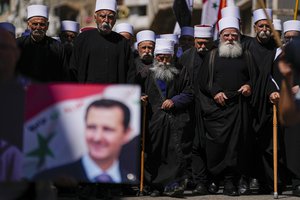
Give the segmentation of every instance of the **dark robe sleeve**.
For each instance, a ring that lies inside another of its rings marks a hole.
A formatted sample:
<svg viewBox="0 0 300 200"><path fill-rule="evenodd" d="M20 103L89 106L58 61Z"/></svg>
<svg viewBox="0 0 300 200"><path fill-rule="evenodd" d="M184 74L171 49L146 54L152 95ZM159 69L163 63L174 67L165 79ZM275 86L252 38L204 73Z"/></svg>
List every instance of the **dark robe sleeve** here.
<svg viewBox="0 0 300 200"><path fill-rule="evenodd" d="M222 91L221 87L216 84L213 84L211 88L209 85L210 77L210 69L208 69L212 66L209 66L211 57L212 55L217 53L217 49L213 49L213 50L209 52L209 53L205 58L203 64L200 69L199 72L198 76L199 78L199 85L200 89L205 95L209 96L214 97L214 95L221 91Z"/></svg>
<svg viewBox="0 0 300 200"><path fill-rule="evenodd" d="M191 80L189 76L188 70L186 67L182 67L182 69L179 76L181 80L178 82L182 82L181 83L179 94L176 95L171 98L175 105L175 110L176 108L179 109L186 108L193 102L194 98L194 91L193 86Z"/></svg>
<svg viewBox="0 0 300 200"><path fill-rule="evenodd" d="M69 67L70 71L70 76L72 81L77 82L79 81L78 74L78 58L80 55L79 49L80 50L78 47L80 44L81 39L78 36L74 41L74 46L70 59Z"/></svg>
<svg viewBox="0 0 300 200"><path fill-rule="evenodd" d="M136 66L134 60L134 55L128 42L127 48L128 60L128 64L127 79L127 83L131 83L132 84L137 83L137 73Z"/></svg>

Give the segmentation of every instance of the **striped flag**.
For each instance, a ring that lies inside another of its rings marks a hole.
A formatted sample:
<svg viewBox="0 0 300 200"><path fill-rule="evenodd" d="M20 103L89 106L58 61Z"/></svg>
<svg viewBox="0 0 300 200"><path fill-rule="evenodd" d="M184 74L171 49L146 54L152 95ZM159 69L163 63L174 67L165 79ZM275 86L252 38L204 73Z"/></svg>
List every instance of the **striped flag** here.
<svg viewBox="0 0 300 200"><path fill-rule="evenodd" d="M87 152L87 148L84 137L84 132L85 126L84 121L84 117L87 106L92 102L103 98L107 98L117 100L122 102L129 107L131 114L130 126L132 129L131 136L132 138L140 134L140 87L127 85L111 85L51 84L33 84L27 89L25 108L25 120L23 134L23 155L24 153L23 173L24 177L31 179L37 173L43 170L74 161L78 159ZM138 152L133 152L132 159L138 158Z"/></svg>
<svg viewBox="0 0 300 200"><path fill-rule="evenodd" d="M221 18L221 9L225 7L227 3L226 0L203 0L202 14L201 17L201 24L210 25L212 25L214 28L214 36L216 40L216 38L218 34L218 28L217 24L218 22Z"/></svg>

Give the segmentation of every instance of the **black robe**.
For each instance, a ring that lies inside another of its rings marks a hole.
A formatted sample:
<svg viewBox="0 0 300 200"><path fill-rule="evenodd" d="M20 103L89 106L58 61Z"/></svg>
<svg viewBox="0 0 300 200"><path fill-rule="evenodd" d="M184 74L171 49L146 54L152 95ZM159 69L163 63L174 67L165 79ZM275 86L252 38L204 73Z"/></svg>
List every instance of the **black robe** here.
<svg viewBox="0 0 300 200"><path fill-rule="evenodd" d="M204 59L204 54L198 54L196 47L191 47L190 49L186 50L180 58L179 63L183 66L187 68L190 77L192 81L193 86L195 95L194 104L192 105L190 110L193 128L193 131L188 136L184 142L186 149L186 156L188 167L189 169L189 161L191 166L192 172L191 172L193 179L196 184L200 182L206 183L208 178L207 176L205 156L204 146L205 144L205 129L203 123L201 111L201 107L200 103L202 96L201 98L202 93L200 92L198 83L199 71ZM189 171L186 172L189 173Z"/></svg>
<svg viewBox="0 0 300 200"><path fill-rule="evenodd" d="M278 69L278 59L274 60L276 53L276 42L272 39L266 44L260 44L255 37L248 45L249 50L253 54L254 60L257 64L259 70L259 74L256 87L253 93L253 100L252 102L254 114L253 126L256 138L255 143L255 156L254 161L255 165L253 169L253 176L258 178L261 184L267 186L271 191L273 187L273 104L269 101L269 96L272 92L279 91L271 79L273 77L275 81L280 81L281 75ZM285 150L283 138L283 134L284 130L278 121L278 172L278 184L280 188L285 183L288 175L287 175L284 164L285 156Z"/></svg>
<svg viewBox="0 0 300 200"><path fill-rule="evenodd" d="M31 36L24 36L17 39L17 43L21 51L21 56L17 64L16 68L17 72L24 76L36 81L41 82L45 82L64 81L64 52L62 47L60 43L56 40L50 37L46 36L42 41L38 42L34 42L31 38Z"/></svg>
<svg viewBox="0 0 300 200"><path fill-rule="evenodd" d="M107 35L102 35L97 29L93 29L95 30L85 31L78 35L74 42L74 47L71 58L70 62L70 66L71 72L73 77L76 77L78 82L83 83L134 83L135 79L136 71L133 60L133 54L130 46L127 40L122 36L116 32L112 32Z"/></svg>
<svg viewBox="0 0 300 200"><path fill-rule="evenodd" d="M161 109L161 106L164 101L182 93L188 93L193 94L193 90L191 86L189 78L185 68L183 68L180 74L176 75L173 81L167 82L166 98L162 93L153 75L153 72L149 70L147 76L144 80L144 86L145 90L143 92L148 95L148 102L147 117L149 126L145 141L145 181L157 189L162 190L164 186L174 181L179 181L182 179L185 163L183 163L183 155L181 146L183 134L188 133L190 126L190 116L188 110L188 103L182 109L176 108L176 107L168 111Z"/></svg>
<svg viewBox="0 0 300 200"><path fill-rule="evenodd" d="M139 58L141 57L136 57L134 60L134 61L136 68L137 77L144 79L147 75L149 68L152 67L152 63L154 62L149 63L145 63L144 61Z"/></svg>
<svg viewBox="0 0 300 200"><path fill-rule="evenodd" d="M249 84L253 90L255 86L256 74L256 66L251 62L252 58L250 52L244 52L242 57L236 58L223 58L219 57L217 49L213 49L207 56L200 70L199 79L200 88L204 95L201 100L204 124L206 129L206 145L205 143L208 170L214 175L219 175L225 170L238 168L241 173L246 174L251 167L251 161L250 157L252 153L251 119L250 104L251 97L245 97L236 91L244 84ZM228 99L225 106L221 106L214 101L213 97L220 92L224 92ZM209 58L214 54L214 59Z"/></svg>

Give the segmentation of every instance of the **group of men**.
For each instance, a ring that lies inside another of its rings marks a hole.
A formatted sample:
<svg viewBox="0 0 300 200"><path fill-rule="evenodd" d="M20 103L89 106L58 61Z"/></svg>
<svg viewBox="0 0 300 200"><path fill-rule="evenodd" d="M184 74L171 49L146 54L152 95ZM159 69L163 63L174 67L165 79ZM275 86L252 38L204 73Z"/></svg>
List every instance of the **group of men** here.
<svg viewBox="0 0 300 200"><path fill-rule="evenodd" d="M94 17L97 27L78 34L79 23L69 21L62 23L61 43L46 35L49 24L48 8L43 5L32 5L28 7L27 23L31 34L15 39L22 53L13 48L15 57L11 60L18 61L15 70L13 66L7 74L11 79L15 73L23 85L26 81L49 82L107 83L121 83L140 84L142 91L141 100L146 109L145 158L145 184L150 195L154 197L162 195L175 196L182 196L185 189L190 188L195 196L218 193L220 184L224 184L223 195L234 196L251 194L250 180L258 180L258 193L269 193L273 191L272 130L272 106L277 104L280 98L280 83L284 79L278 66L285 54L284 47L277 48L272 27L267 18L272 19L272 9L258 9L253 12L254 29L256 34L254 38L242 35L239 8L234 6L222 8L222 19L218 22L219 40L213 41L212 25L197 25L193 27L182 27L180 38L173 34L156 35L152 30L142 30L136 34L135 49L133 41L133 27L128 24L118 24L114 32L117 15L116 1L108 0L97 0ZM293 128L279 124L279 192L284 191L286 185L292 183L294 195L300 196L300 172L299 159L293 158L299 151L297 144L290 141L298 141L299 137ZM293 38L300 35L300 21L290 20L283 23L283 38L285 45L293 42ZM298 79L292 83L294 95L299 92ZM75 29L65 28L72 24Z"/></svg>

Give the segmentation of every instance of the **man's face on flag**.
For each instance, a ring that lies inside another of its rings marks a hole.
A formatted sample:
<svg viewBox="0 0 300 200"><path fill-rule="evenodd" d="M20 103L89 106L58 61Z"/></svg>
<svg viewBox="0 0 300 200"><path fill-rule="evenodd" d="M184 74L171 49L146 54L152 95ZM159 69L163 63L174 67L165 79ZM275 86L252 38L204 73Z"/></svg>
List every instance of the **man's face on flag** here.
<svg viewBox="0 0 300 200"><path fill-rule="evenodd" d="M85 138L88 146L89 154L94 161L99 164L108 163L112 164L114 160L118 159L123 144L127 143L129 139L129 135L130 129L125 130L123 122L124 120L124 114L120 107L115 106L115 107L106 108L102 107L92 107L90 108L86 117L86 121Z"/></svg>

